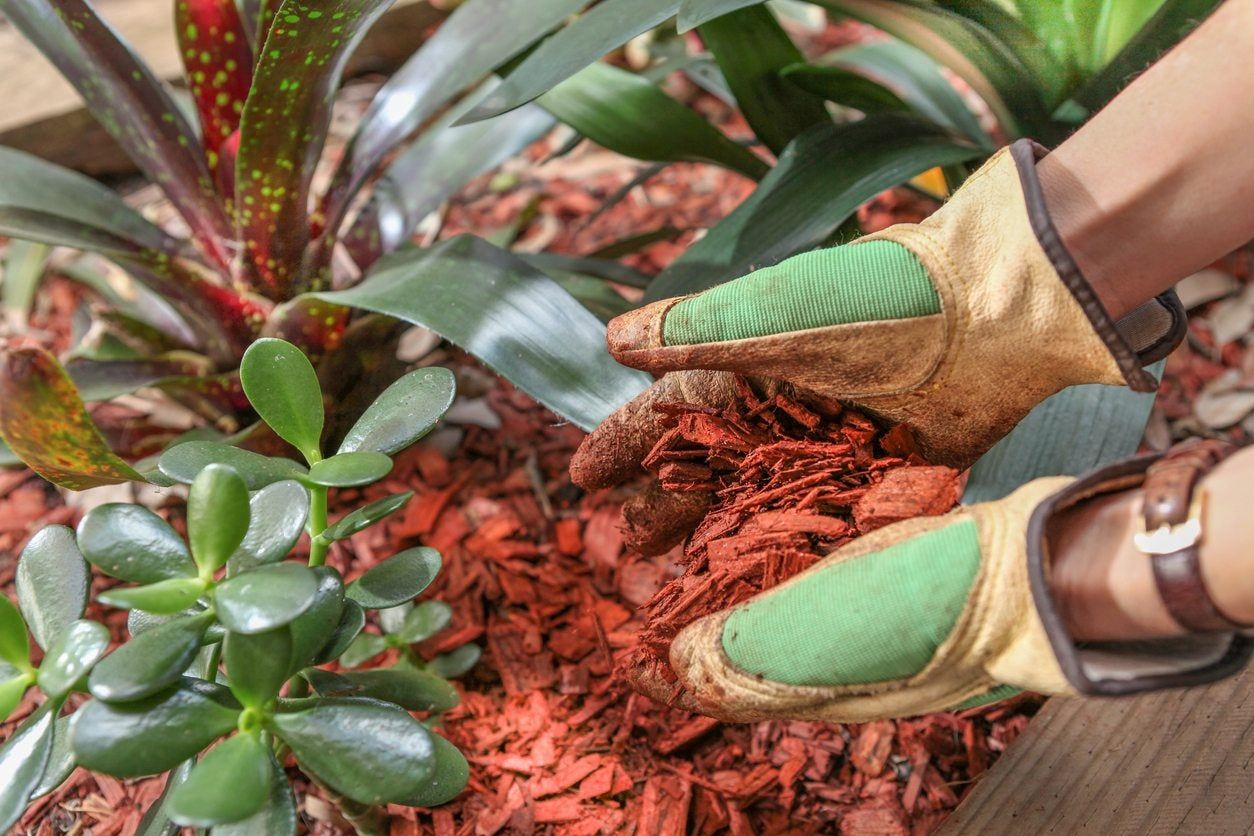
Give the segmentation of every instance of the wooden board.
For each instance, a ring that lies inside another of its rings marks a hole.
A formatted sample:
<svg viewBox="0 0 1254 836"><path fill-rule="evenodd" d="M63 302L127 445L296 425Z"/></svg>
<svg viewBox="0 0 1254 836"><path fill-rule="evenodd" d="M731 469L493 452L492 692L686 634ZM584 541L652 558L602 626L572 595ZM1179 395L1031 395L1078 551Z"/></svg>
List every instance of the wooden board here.
<svg viewBox="0 0 1254 836"><path fill-rule="evenodd" d="M96 176L130 173L134 166L84 109L76 92L40 53L12 25L0 18L0 101L6 103L0 111L0 144L21 149ZM173 4L170 0L99 0L97 6L102 16L128 41L159 77L172 81L180 78L182 71L174 39ZM419 47L425 30L445 14L422 0L399 0L369 32L349 63L348 76L393 70Z"/></svg>
<svg viewBox="0 0 1254 836"><path fill-rule="evenodd" d="M942 834L1136 834L1242 834L1254 831L1254 670L1247 668L1240 676L1198 689L1162 692L1133 698L1104 700L1052 699L938 832Z"/></svg>

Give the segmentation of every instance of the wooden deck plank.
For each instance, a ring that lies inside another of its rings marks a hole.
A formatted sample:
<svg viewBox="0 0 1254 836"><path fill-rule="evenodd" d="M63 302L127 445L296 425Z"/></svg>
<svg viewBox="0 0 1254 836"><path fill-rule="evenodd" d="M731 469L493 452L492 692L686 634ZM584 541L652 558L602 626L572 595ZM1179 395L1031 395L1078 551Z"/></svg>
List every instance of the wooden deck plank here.
<svg viewBox="0 0 1254 836"><path fill-rule="evenodd" d="M1019 739L980 782L940 830L941 834L1132 834L1245 834L1254 830L1254 672L1248 667L1241 675L1203 688L1164 692L1126 699L1088 700L1057 698L1050 700Z"/></svg>

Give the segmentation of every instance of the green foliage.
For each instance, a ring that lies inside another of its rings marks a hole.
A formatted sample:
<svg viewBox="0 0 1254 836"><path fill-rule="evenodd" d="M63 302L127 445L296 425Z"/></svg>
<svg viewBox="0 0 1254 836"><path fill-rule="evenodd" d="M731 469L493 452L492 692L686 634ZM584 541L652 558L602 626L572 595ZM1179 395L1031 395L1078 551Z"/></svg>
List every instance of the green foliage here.
<svg viewBox="0 0 1254 836"><path fill-rule="evenodd" d="M337 570L323 564L331 541L327 524L328 486L374 482L392 469L390 456L376 449L356 449L322 460L315 445L308 452L309 469L255 454L233 459L226 444L190 458L184 451L193 441L166 451L162 471L191 484L186 515L190 548L166 521L139 505L107 504L88 512L76 533L54 526L33 537L18 562L19 606L0 595L0 709L6 717L30 687L40 688L46 699L0 749L0 829L9 829L32 799L55 788L77 765L123 778L172 771L164 797L148 812L142 832L163 833L176 826L288 836L297 828L291 789L275 758L280 746L294 753L302 769L335 792L360 803L433 803L453 797L466 780L463 758L408 712L424 711L428 723L458 703L458 693L445 678L467 667L424 663L407 643L430 637L448 624L451 610L439 601L412 602L440 571L440 554L424 546L400 552L347 585ZM452 377L442 369L428 369L387 390L360 421L355 444L398 452L429 430L452 400ZM244 391L258 394L257 412L290 431L294 440L312 425L294 411L321 405L322 395L276 379L272 365L311 370L303 354L290 343L268 339L242 368ZM363 606L379 610L380 623L396 626L399 664L387 669L332 673L315 666L342 659L365 625ZM83 618L91 565L122 583L98 595L100 604L131 608L129 640L108 654L109 630ZM402 506L409 493L348 512L335 538L365 529ZM287 560L303 530L312 546L306 563ZM27 623L45 650L40 666L32 665ZM60 717L76 691L91 696L72 716ZM254 478L249 482L231 463L242 460ZM420 416L420 429L403 427L410 413Z"/></svg>

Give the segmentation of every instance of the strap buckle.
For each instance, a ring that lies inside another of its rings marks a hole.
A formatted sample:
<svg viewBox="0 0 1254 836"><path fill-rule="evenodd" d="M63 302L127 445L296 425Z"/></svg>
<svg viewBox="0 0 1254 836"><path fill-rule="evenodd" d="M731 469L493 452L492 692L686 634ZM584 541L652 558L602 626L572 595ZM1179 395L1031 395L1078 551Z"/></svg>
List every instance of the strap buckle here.
<svg viewBox="0 0 1254 836"><path fill-rule="evenodd" d="M1138 515L1138 531L1134 535L1134 545L1142 553L1148 555L1166 555L1175 553L1198 545L1202 539L1202 520L1205 492L1200 487L1193 492L1187 518L1184 522L1173 524L1165 523L1152 532L1147 531L1144 517Z"/></svg>

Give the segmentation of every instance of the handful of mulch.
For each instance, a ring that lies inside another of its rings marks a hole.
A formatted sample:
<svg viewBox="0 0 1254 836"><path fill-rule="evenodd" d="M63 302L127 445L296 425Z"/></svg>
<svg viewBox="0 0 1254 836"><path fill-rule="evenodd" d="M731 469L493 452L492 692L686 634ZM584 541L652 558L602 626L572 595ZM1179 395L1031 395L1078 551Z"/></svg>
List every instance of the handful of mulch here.
<svg viewBox="0 0 1254 836"><path fill-rule="evenodd" d="M657 404L670 427L643 462L658 477L664 490L712 493L715 501L684 547L682 576L664 586L644 607L648 621L629 667L631 680L657 698L661 683L669 685L669 702L681 696L666 658L674 636L690 622L745 600L801 572L856 536L910 517L945 514L957 504L962 488L961 473L951 468L931 465L918 454L912 434L905 425L883 428L866 415L833 400L811 395L804 400L790 395L759 396L745 380L739 378L737 402L723 410L685 403Z"/></svg>

